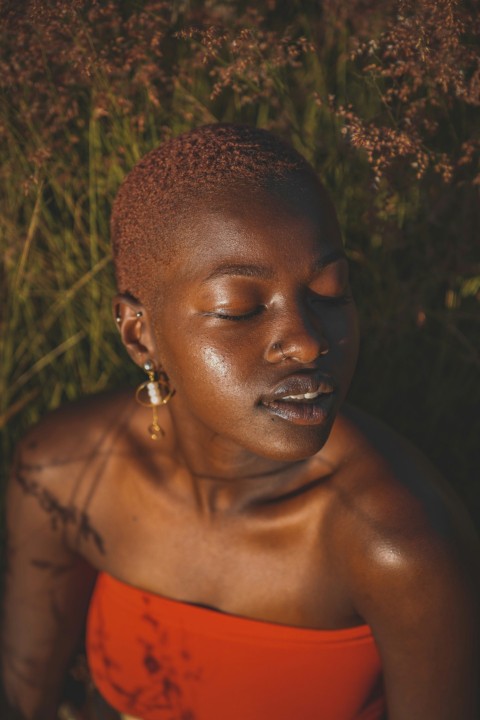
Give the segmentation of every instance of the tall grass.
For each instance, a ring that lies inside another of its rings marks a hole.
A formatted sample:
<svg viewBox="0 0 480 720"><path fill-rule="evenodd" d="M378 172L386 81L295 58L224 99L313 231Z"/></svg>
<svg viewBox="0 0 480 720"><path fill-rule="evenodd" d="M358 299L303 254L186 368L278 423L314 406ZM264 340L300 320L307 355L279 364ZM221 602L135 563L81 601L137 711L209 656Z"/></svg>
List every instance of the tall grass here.
<svg viewBox="0 0 480 720"><path fill-rule="evenodd" d="M290 140L317 168L335 199L345 236L363 328L362 356L350 398L388 421L422 447L443 470L480 520L479 459L479 302L480 298L478 124L480 69L474 48L479 36L479 21L469 4L447 0L412 2L279 2L267 0L251 3L122 1L78 2L29 3L4 12L0 30L0 238L2 251L0 397L4 478L15 439L47 410L84 394L136 381L138 375L119 345L109 307L114 290L108 238L110 204L124 175L145 152L171 136L201 123L220 120L247 122L270 128Z"/></svg>

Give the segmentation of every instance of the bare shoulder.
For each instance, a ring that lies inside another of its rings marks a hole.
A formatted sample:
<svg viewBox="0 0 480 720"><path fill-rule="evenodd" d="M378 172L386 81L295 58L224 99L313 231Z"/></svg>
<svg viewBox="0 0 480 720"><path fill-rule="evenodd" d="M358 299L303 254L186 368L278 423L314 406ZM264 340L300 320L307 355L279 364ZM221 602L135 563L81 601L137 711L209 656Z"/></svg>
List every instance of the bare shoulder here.
<svg viewBox="0 0 480 720"><path fill-rule="evenodd" d="M4 687L11 704L22 709L22 717L54 717L55 708L68 664L80 637L97 570L101 568L106 555L105 527L100 523L92 502L95 486L103 482L102 467L115 448L119 431L129 419L127 394L111 393L73 403L47 415L27 433L18 446L7 491L6 516L6 542L1 654Z"/></svg>
<svg viewBox="0 0 480 720"><path fill-rule="evenodd" d="M471 520L453 490L427 458L409 442L380 421L361 411L348 406L342 416L342 431L349 440L350 452L342 485L348 499L351 512L365 531L366 536L378 539L384 535L399 541L414 541L417 547L421 537L442 540L446 542L475 543L475 534Z"/></svg>
<svg viewBox="0 0 480 720"><path fill-rule="evenodd" d="M401 437L378 421L352 408L347 408L340 420L339 434L350 449L344 472L340 474L332 509L332 532L337 560L342 558L343 578L357 613L372 627L381 655L392 718L475 718L477 678L479 659L479 579L480 556L478 540L468 515L447 485L424 456Z"/></svg>
<svg viewBox="0 0 480 720"><path fill-rule="evenodd" d="M88 499L92 494L92 489L102 478L102 471L111 460L111 456L119 452L119 439L125 435L125 430L131 422L132 410L131 392L120 391L85 397L49 413L37 424L28 431L18 445L13 463L7 498L7 508L9 516L14 518L42 517L53 528L74 529L84 535L101 549L101 540L89 521Z"/></svg>
<svg viewBox="0 0 480 720"><path fill-rule="evenodd" d="M407 558L416 563L439 561L441 557L451 557L459 565L468 565L470 572L478 561L478 541L471 519L451 488L424 455L407 441L380 421L352 407L347 407L341 418L341 431L348 440L350 452L338 486L336 510L347 521L337 524L342 534L354 533L373 566L392 568L404 567Z"/></svg>
<svg viewBox="0 0 480 720"><path fill-rule="evenodd" d="M48 413L35 425L29 429L19 445L21 453L29 458L42 460L54 464L58 459L80 460L88 453L100 448L119 431L122 421L122 417L131 405L131 390L127 391L113 391L84 397L74 402L68 403Z"/></svg>

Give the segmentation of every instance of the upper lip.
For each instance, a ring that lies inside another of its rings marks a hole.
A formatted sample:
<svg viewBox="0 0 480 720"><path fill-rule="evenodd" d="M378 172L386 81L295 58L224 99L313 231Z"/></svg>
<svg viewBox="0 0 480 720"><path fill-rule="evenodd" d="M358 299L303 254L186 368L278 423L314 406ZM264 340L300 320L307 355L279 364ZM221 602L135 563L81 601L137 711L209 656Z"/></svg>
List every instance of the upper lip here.
<svg viewBox="0 0 480 720"><path fill-rule="evenodd" d="M262 396L261 401L263 404L282 399L289 396L297 396L304 395L308 393L317 393L328 394L334 392L336 388L336 384L330 376L322 373L314 373L310 374L298 374L289 376L276 385L270 393Z"/></svg>

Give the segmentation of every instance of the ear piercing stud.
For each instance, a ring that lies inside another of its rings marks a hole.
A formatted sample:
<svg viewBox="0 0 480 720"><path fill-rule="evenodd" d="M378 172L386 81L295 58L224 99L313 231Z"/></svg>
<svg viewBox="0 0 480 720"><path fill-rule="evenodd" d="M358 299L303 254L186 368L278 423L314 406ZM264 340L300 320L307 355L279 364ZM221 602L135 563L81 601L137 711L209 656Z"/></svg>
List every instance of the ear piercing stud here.
<svg viewBox="0 0 480 720"><path fill-rule="evenodd" d="M122 319L120 315L117 315L115 319L116 323L119 324L121 323ZM142 311L137 311L135 315L137 319L138 318L139 318L143 316L143 315Z"/></svg>

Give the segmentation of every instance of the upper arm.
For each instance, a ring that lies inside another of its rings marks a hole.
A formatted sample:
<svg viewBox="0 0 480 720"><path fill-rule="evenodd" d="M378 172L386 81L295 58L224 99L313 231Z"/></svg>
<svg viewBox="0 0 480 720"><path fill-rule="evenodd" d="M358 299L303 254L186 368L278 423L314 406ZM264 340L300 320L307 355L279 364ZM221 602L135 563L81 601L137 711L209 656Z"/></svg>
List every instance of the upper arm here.
<svg viewBox="0 0 480 720"><path fill-rule="evenodd" d="M479 601L478 550L464 532L457 519L444 509L440 528L428 514L413 508L409 517L403 517L405 530L397 533L372 533L357 564L355 593L357 609L371 626L378 645L383 667L389 720L474 720L478 717L479 645Z"/></svg>
<svg viewBox="0 0 480 720"><path fill-rule="evenodd" d="M95 578L95 571L76 553L69 549L66 538L66 523L72 510L67 501L62 499L62 494L49 487L49 466L35 453L25 451L25 447L19 446L7 492L7 540L5 590L3 605L2 648L2 667L4 687L10 704L22 712L25 717L48 719L53 718L69 660L79 640L89 599Z"/></svg>

